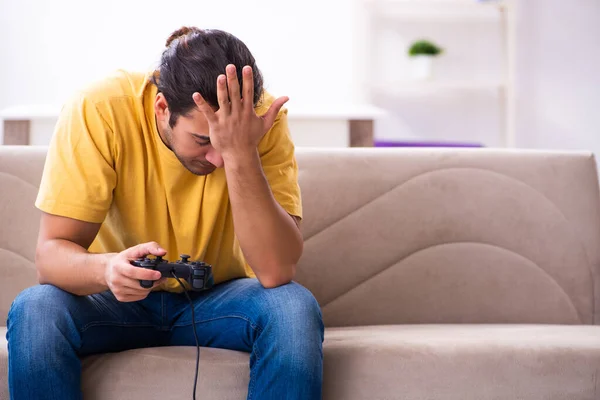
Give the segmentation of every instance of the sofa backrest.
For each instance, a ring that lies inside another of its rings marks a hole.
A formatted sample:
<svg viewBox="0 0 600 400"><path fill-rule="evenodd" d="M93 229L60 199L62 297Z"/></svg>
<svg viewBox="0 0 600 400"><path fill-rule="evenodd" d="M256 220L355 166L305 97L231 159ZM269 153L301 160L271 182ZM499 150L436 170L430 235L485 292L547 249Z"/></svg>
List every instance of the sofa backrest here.
<svg viewBox="0 0 600 400"><path fill-rule="evenodd" d="M327 326L412 323L542 323L587 324L600 323L600 217L598 180L594 157L590 153L499 149L478 149L353 148L349 149L298 149L304 212L303 231L305 239L304 255L298 268L297 280L312 290L322 307L324 320Z"/></svg>
<svg viewBox="0 0 600 400"><path fill-rule="evenodd" d="M322 306L326 326L412 323L533 323L598 324L600 320L600 213L595 159L590 153L473 149L325 148L319 149L297 148L304 209L302 228L306 246L295 279L310 289ZM34 257L40 212L33 206L46 154L46 147L22 146L0 146L0 324L4 324L10 304L19 291L36 283Z"/></svg>
<svg viewBox="0 0 600 400"><path fill-rule="evenodd" d="M18 293L27 287L37 283L37 275L34 263L35 257L35 249L39 224L40 213L34 205L40 181L46 154L46 148L42 146L0 146L0 321L0 325L6 325L6 318L12 302Z"/></svg>

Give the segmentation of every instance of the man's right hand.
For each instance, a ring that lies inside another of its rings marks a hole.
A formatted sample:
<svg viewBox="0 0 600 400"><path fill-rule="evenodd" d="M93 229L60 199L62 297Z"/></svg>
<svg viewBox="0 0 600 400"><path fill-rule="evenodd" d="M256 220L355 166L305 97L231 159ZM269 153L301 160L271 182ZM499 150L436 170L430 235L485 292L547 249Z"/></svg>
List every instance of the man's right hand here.
<svg viewBox="0 0 600 400"><path fill-rule="evenodd" d="M134 266L129 261L149 255L160 256L164 256L167 252L155 242L148 242L127 249L119 253L110 254L109 263L105 270L105 280L108 287L118 300L122 302L131 302L145 299L152 289L166 280L166 278L161 278L161 272ZM147 289L140 286L140 280L147 280L156 281L152 287Z"/></svg>

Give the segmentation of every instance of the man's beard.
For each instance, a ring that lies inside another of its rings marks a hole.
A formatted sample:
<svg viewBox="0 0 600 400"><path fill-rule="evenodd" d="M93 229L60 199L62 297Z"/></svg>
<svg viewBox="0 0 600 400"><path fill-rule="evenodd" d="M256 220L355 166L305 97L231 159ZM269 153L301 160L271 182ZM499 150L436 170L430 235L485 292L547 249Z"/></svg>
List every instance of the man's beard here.
<svg viewBox="0 0 600 400"><path fill-rule="evenodd" d="M200 176L207 175L214 171L215 167L211 167L197 164L198 163L191 162L184 160L176 154L177 157L184 167L193 174L196 175Z"/></svg>
<svg viewBox="0 0 600 400"><path fill-rule="evenodd" d="M189 160L182 157L173 149L172 141L172 130L168 127L165 131L165 136L167 140L165 144L173 153L182 165L190 172L195 175L202 176L207 175L214 171L216 168L214 165L208 162L202 163L203 165L198 164L198 162L193 160Z"/></svg>
<svg viewBox="0 0 600 400"><path fill-rule="evenodd" d="M199 162L194 160L190 160L182 158L178 153L172 150L175 155L181 164L190 172L195 175L202 176L207 175L213 172L216 168L214 165L208 162L204 163Z"/></svg>

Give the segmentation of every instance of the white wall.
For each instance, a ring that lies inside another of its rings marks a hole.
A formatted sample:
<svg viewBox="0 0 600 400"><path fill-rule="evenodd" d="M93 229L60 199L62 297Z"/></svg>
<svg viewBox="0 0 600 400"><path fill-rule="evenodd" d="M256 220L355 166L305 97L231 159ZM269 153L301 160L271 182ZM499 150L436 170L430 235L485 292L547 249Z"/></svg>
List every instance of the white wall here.
<svg viewBox="0 0 600 400"><path fill-rule="evenodd" d="M362 67L358 70L364 92L375 105L386 108L391 113L379 125L377 135L384 140L438 141L453 142L479 143L489 146L500 146L503 142L503 94L504 72L502 24L502 14L493 7L477 5L475 0L470 4L467 0L464 4L476 6L471 8L456 7L467 11L450 17L434 6L419 5L418 1L412 2L413 6L404 8L407 13L386 12L369 14L366 5L360 22L370 34L370 38L357 41L367 56L362 60ZM427 87L411 84L411 66L407 52L412 42L422 38L429 39L444 49L443 53L434 60L434 74ZM451 12L452 3L448 2L449 6L443 7L444 1L439 1L437 5ZM384 90L372 87L373 83L386 86Z"/></svg>
<svg viewBox="0 0 600 400"><path fill-rule="evenodd" d="M518 39L516 88L517 92L516 120L517 124L517 145L521 147L591 150L600 155L600 0L527 0L519 2L519 9L517 29Z"/></svg>
<svg viewBox="0 0 600 400"><path fill-rule="evenodd" d="M377 126L376 134L381 138L480 141L490 145L499 145L501 113L496 92L482 90L450 91L433 96L369 97L365 85L377 72L368 70L368 49L376 44L388 45L387 52L393 62L384 71L401 74L406 73L404 46L418 36L431 36L447 49L445 56L439 60L438 77L452 81L475 77L485 81L498 77L498 56L499 34L493 23L449 25L437 22L428 24L405 22L397 25L396 37L382 42L371 41L365 30L365 12L352 0L261 1L233 0L226 2L179 0L110 0L94 2L70 0L0 0L0 108L16 104L58 103L78 87L114 68L153 69L171 31L185 24L225 29L239 36L253 51L265 75L268 89L279 95L290 95L290 105L360 103L370 100L393 111L392 115ZM517 146L541 148L584 148L600 153L600 0L515 0L517 5L516 112Z"/></svg>
<svg viewBox="0 0 600 400"><path fill-rule="evenodd" d="M184 25L225 29L233 33L245 42L254 54L265 76L267 88L275 94L290 96L290 104L327 103L331 101L351 102L357 98L356 89L351 83L355 74L353 65L354 51L352 40L355 8L349 0L316 0L288 1L266 0L255 2L245 0L213 1L191 0L114 0L94 1L68 0L0 0L0 109L15 104L60 103L75 89L115 68L154 69L166 40L172 31Z"/></svg>
<svg viewBox="0 0 600 400"><path fill-rule="evenodd" d="M584 149L600 154L600 0L510 0L516 5L515 72L515 131L517 147L560 149ZM498 21L441 21L420 19L373 26L373 31L387 32L375 44L381 48L383 56L371 72L371 76L404 79L409 72L404 50L417 36L430 38L445 48L445 53L437 60L435 82L486 81L502 80L501 38ZM503 114L501 93L478 89L470 90L424 91L418 95L392 96L374 93L370 96L375 104L387 107L392 114L379 125L379 136L388 139L439 140L480 142L488 146L502 145L501 141ZM362 76L368 81L370 74L366 72Z"/></svg>

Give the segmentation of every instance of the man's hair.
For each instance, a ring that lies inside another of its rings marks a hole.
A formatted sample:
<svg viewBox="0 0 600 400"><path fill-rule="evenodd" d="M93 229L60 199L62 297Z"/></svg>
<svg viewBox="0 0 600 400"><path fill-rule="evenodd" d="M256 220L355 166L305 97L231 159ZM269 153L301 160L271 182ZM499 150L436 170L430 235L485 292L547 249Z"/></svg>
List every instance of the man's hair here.
<svg viewBox="0 0 600 400"><path fill-rule="evenodd" d="M163 93L170 111L169 126L174 127L179 116L186 115L196 106L192 97L194 92L199 92L210 106L219 109L216 84L217 77L221 74L225 74L225 69L228 64L235 65L240 87L240 93L243 93L242 68L247 65L251 66L253 72L254 94L253 103L255 107L263 93L263 79L253 56L244 43L232 34L217 29L200 29L196 27L182 27L171 34L166 43L166 48L162 55L160 64L151 81L157 86L159 92Z"/></svg>

